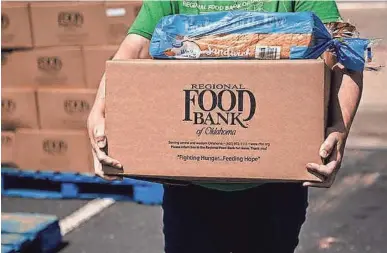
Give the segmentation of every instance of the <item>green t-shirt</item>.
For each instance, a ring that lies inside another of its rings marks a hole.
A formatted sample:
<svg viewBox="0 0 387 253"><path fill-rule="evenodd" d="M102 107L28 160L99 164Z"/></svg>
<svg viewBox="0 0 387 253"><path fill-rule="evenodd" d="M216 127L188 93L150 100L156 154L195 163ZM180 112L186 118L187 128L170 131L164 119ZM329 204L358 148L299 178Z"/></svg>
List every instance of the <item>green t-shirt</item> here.
<svg viewBox="0 0 387 253"><path fill-rule="evenodd" d="M318 1L312 0L305 1L301 0L245 0L225 1L215 0L211 1L207 0L202 1L192 0L179 0L175 1L157 0L144 0L142 7L135 21L127 33L140 35L146 38L151 39L154 30L157 24L162 17L175 14L198 14L210 12L221 11L243 10L250 11L273 12L292 12L313 11L324 23L342 21L335 0ZM214 189L226 191L233 191L247 189L260 185L256 183L238 183L202 183L195 182L195 184Z"/></svg>
<svg viewBox="0 0 387 253"><path fill-rule="evenodd" d="M293 12L312 11L325 23L339 21L341 19L335 0L326 0L322 1L310 0L306 1L300 0L245 0L225 1L215 0L211 1L207 0L202 1L190 0L179 0L175 1L157 0L144 0L142 7L135 21L127 33L137 34L149 39L151 39L155 27L161 18L168 15L179 14L198 14L210 12L221 11L243 10L252 11L279 12Z"/></svg>

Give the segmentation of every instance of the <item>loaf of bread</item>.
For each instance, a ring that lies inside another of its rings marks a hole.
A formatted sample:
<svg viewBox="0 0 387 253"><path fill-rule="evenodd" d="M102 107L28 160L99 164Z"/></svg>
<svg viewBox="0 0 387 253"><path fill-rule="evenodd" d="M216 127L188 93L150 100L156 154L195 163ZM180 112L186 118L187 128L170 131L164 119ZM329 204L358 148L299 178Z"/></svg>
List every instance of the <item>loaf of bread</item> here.
<svg viewBox="0 0 387 253"><path fill-rule="evenodd" d="M265 59L290 59L290 52L292 47L308 47L312 41L312 36L309 34L222 34L220 35L214 35L204 36L200 38L185 41L182 43L195 43L200 50L200 54L199 58L218 58L231 57ZM166 55L171 57L180 55L182 50L170 48L165 51ZM184 46L179 48L184 49Z"/></svg>
<svg viewBox="0 0 387 253"><path fill-rule="evenodd" d="M364 52L370 40L354 38L342 38L355 33L355 28L347 23L338 24L334 23L327 24L327 28L316 15L311 12L281 13L268 13L237 11L232 12L219 12L196 15L173 15L165 17L158 23L153 34L150 47L150 53L153 58L160 59L259 59L269 60L290 59L316 59L329 49L337 53L339 61L351 69L362 69L364 65Z"/></svg>

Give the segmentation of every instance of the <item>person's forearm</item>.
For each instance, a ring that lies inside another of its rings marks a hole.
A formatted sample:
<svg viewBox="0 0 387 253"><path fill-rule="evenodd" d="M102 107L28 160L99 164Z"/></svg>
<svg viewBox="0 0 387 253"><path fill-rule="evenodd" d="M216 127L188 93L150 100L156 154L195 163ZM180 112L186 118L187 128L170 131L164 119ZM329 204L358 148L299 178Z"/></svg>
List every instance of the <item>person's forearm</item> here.
<svg viewBox="0 0 387 253"><path fill-rule="evenodd" d="M361 98L363 86L363 72L347 71L341 64L337 64L337 59L332 53L328 52L324 54L325 63L332 69L332 80L330 94L329 119L328 127L333 128L333 130L341 132L346 136L348 135ZM326 24L327 28L331 31L333 37L353 37L357 32L356 27L348 23L335 22ZM337 28L340 23L340 29Z"/></svg>
<svg viewBox="0 0 387 253"><path fill-rule="evenodd" d="M342 132L346 136L348 135L360 101L362 93L363 85L363 73L361 72L348 71L339 65L334 65L332 72L332 76L331 91L329 111L329 120L328 127L332 128L336 131Z"/></svg>

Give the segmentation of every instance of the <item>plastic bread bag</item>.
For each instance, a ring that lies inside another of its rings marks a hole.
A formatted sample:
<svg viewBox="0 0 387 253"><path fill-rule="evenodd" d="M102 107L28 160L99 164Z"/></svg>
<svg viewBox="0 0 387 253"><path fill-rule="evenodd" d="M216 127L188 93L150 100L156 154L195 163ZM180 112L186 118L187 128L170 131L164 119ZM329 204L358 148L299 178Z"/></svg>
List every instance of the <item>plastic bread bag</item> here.
<svg viewBox="0 0 387 253"><path fill-rule="evenodd" d="M150 53L153 58L162 59L263 59L267 60L288 59L316 59L327 50L332 50L336 55L339 62L349 69L356 70L364 70L365 60L365 53L370 43L369 39L353 38L335 38L318 17L311 12L277 13L235 11L231 12L218 12L196 15L173 15L162 18L156 27L150 44Z"/></svg>

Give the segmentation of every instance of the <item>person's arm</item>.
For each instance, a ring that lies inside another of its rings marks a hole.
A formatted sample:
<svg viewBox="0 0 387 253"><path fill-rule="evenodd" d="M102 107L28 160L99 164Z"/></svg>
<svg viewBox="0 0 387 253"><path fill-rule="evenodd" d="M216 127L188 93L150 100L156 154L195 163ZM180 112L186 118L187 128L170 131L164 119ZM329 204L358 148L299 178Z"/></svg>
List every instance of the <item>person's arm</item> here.
<svg viewBox="0 0 387 253"><path fill-rule="evenodd" d="M332 79L330 93L330 99L328 121L326 133L326 138L320 149L319 153L324 163L320 164L312 163L305 165L309 172L314 174L323 180L323 183L305 182L303 186L308 186L329 188L333 183L342 161L346 141L361 98L363 85L363 72L356 72L345 69L342 65L338 64L334 56L330 52L324 55L325 61L332 70ZM295 11L299 12L304 11L312 11L318 16L335 37L340 37L343 35L356 34L356 28L347 23L341 30L336 30L337 22L343 22L335 0L316 1L294 0Z"/></svg>
<svg viewBox="0 0 387 253"><path fill-rule="evenodd" d="M353 71L345 69L342 65L336 64L336 60L332 55L327 53L325 59L328 64L332 67L332 80L331 85L328 124L326 135L326 139L320 148L319 154L325 162L324 164L319 164L311 163L306 165L309 172L314 174L323 180L323 183L305 182L304 186L320 187L327 188L331 187L334 182L336 175L340 168L344 153L346 141L361 98L363 86L363 71Z"/></svg>
<svg viewBox="0 0 387 253"><path fill-rule="evenodd" d="M118 60L139 59L150 58L149 51L150 39L151 39L154 28L161 18L167 15L172 14L173 8L172 2L161 0L144 0L140 11L134 22L128 32L127 36L122 43L112 60ZM108 156L107 151L107 140L105 134L105 74L104 74L99 86L95 101L88 118L87 124L89 136L92 148L95 174L106 179L113 180L118 178L104 175L102 167L104 165L122 169L120 162Z"/></svg>
<svg viewBox="0 0 387 253"><path fill-rule="evenodd" d="M111 180L117 179L117 177L111 177L104 175L101 164L114 167L121 169L122 165L116 160L108 156L105 149L107 144L105 133L105 74L104 74L99 86L95 101L88 118L87 124L90 141L91 142L95 174L106 179ZM114 60L129 59L141 59L150 58L148 51L149 51L149 40L141 36L134 34L129 34L121 44L113 59Z"/></svg>

